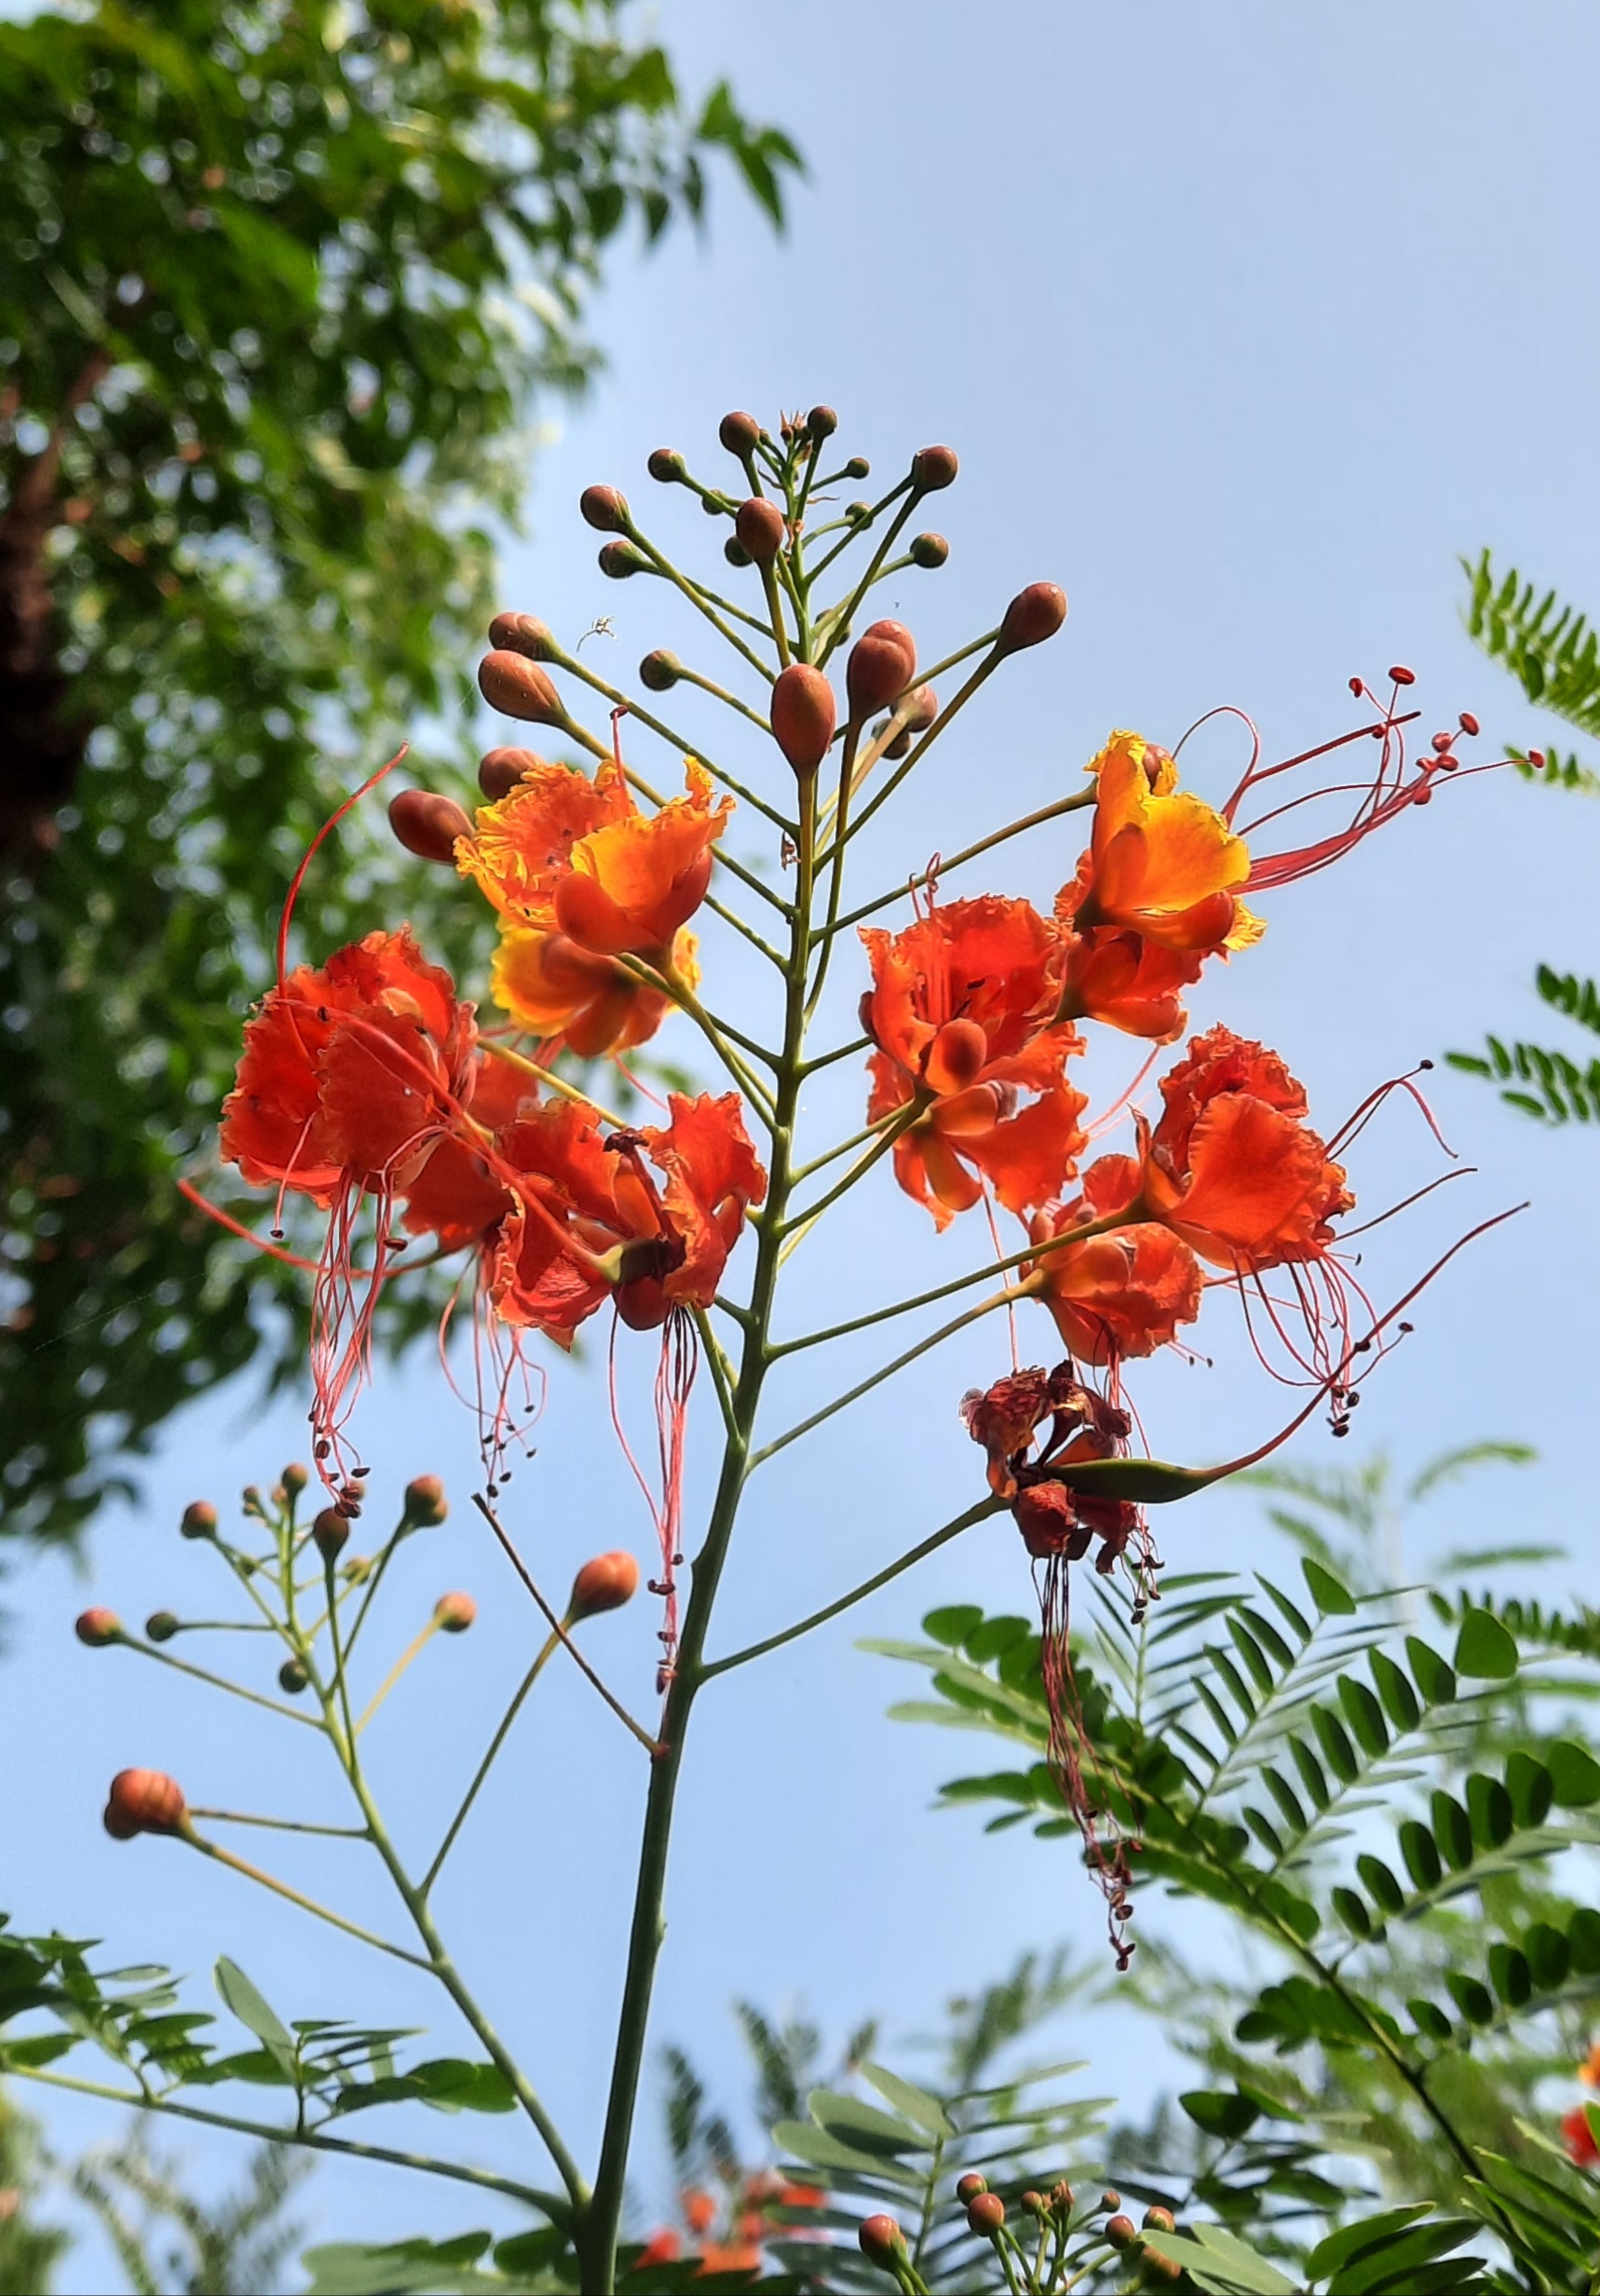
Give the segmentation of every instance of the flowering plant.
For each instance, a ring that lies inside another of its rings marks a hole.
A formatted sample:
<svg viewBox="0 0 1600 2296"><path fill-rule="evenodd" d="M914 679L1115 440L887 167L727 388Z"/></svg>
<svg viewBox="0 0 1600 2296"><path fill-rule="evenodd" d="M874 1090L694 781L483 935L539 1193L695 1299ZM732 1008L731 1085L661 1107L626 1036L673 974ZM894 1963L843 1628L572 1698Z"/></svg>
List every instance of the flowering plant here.
<svg viewBox="0 0 1600 2296"><path fill-rule="evenodd" d="M1411 754L1410 672L1352 687L1362 722L1307 754L1267 765L1251 728L1247 769L1220 807L1182 786L1176 749L1117 730L1055 801L857 901L851 870L864 839L990 678L1063 629L1067 600L1050 581L1023 588L991 629L928 669L902 621L867 618L875 586L948 554L917 513L957 477L950 449L924 448L883 496L833 513L835 416L821 406L770 433L743 413L720 426L738 483L706 484L665 449L649 470L723 523L740 597L680 569L611 486L582 496L606 574L668 585L736 658L727 686L663 649L645 656L631 697L530 615L497 616L479 680L488 704L587 762L503 744L482 758L481 807L407 788L388 807L400 843L457 877L495 937L481 1006L396 922L291 962L295 895L341 816L323 829L288 891L274 981L244 1026L237 1080L221 1113L219 1156L270 1204L260 1248L305 1266L311 1292L312 1462L246 1496L244 1537L199 1501L185 1515L281 1651L278 1695L225 1683L320 1735L353 1800L347 1833L386 1868L410 1934L406 1944L369 1931L223 1845L239 1813L197 1806L172 1777L130 1768L113 1780L104 1822L117 1839L157 1834L223 1863L438 1981L482 2054L396 2069L393 2032L281 2022L230 1962L218 1982L260 2048L218 2059L163 1997L96 1991L93 2029L156 2106L194 2082L262 2077L294 2090L294 2142L400 2157L336 2133L349 2111L406 2098L521 2112L546 2164L536 2184L421 2159L414 2165L515 2193L542 2228L503 2247L502 2270L615 2286L629 2153L662 1932L673 1815L696 1704L718 1680L824 1624L985 1518L1009 1510L1038 1582L1049 1773L1104 1897L1120 1967L1141 1853L1133 1811L1106 1787L1073 1676L1066 1613L1075 1563L1123 1587L1134 1630L1160 1591L1150 1515L1252 1464L1323 1408L1338 1434L1432 1268L1377 1299L1353 1260L1351 1151L1390 1094L1425 1107L1412 1076L1380 1083L1345 1123L1320 1127L1283 1058L1218 1022L1175 1053L1201 973L1255 949L1265 925L1249 903L1333 863L1456 776L1469 716ZM473 1503L539 1612L538 1647L426 1871L401 1859L362 1765L362 1732L424 1641L472 1626L470 1597L443 1595L423 1634L363 1696L376 1601L396 1546L445 1515L437 1478L413 1480L389 1536L359 1560L345 1552L370 1498L359 1432L375 1299L421 1258L458 1263L484 1473ZM431 1902L435 1882L544 1667L578 1666L602 1720L637 1742L644 1806L634 1907L598 2160L586 2169L455 1966ZM1004 1311L1010 1341L989 1386L950 1403L975 1446L970 1502L823 1608L742 1650L712 1651L718 1589L752 1478L946 1339ZM586 1563L559 1610L506 1519L505 1488L540 1408L542 1350L571 1351L589 1328L618 1366L642 1351L653 1367L660 1476L635 1469L654 1524L647 1598L660 1606L656 1678L621 1689L602 1678L577 1630L636 1594L638 1565L621 1550ZM1131 1367L1187 1334L1220 1293L1295 1405L1244 1457L1184 1467L1149 1450L1128 1384ZM926 1212L934 1250L975 1231L980 1262L820 1329L791 1332L780 1318L782 1270L847 1194L894 1186ZM1081 812L1088 841L1048 913L1013 894L945 890L1024 834L1053 834ZM786 1425L771 1420L793 1359L905 1318L917 1335L882 1365ZM607 1104L649 1090L629 1062L671 1025L696 1039L712 1087L671 1092L649 1123ZM1040 2250L1063 2275L1129 2246L1131 2222L1090 2223L1064 2186L1039 2200ZM822 1072L861 1062L866 1105L847 1137L814 1142L803 1094ZM739 2194L731 2269L760 2270L765 2228L819 2197L758 2182ZM167 1648L184 1623L159 1612L141 1637L92 1609L77 1632L222 1682ZM750 759L675 730L670 693L719 704ZM1086 1081L1088 1030L1128 1047L1131 1079L1100 1107ZM863 2255L908 2287L916 2276L881 2211L860 2222ZM80 1953L63 1947L37 1982L41 2003L90 1983ZM691 1444L707 1452L712 1498L691 1523L684 1486ZM683 761L681 795L638 761L645 736ZM1305 769L1354 754L1368 769L1317 786ZM290 1206L316 1225L314 1253L289 1248ZM991 2236L989 2195L963 2194L973 2235ZM622 2267L667 2270L662 2251L626 2249ZM585 693L610 713L598 731L576 713ZM853 564L839 595L823 604L823 577Z"/></svg>

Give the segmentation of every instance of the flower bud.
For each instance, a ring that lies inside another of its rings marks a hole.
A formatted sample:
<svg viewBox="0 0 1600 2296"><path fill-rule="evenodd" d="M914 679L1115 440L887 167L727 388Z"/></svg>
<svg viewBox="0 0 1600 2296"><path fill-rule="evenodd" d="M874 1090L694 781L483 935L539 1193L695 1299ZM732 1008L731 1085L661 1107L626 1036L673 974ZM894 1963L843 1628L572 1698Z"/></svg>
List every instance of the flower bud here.
<svg viewBox="0 0 1600 2296"><path fill-rule="evenodd" d="M170 1776L154 1770L134 1768L121 1771L112 1780L102 1823L114 1839L128 1840L141 1833L178 1834L187 1830L187 1810L183 1790Z"/></svg>
<svg viewBox="0 0 1600 2296"><path fill-rule="evenodd" d="M1170 2233L1175 2229L1175 2219L1172 2210L1156 2204L1146 2210L1143 2221L1145 2229Z"/></svg>
<svg viewBox="0 0 1600 2296"><path fill-rule="evenodd" d="M350 1558L341 1566L340 1574L350 1587L363 1583L373 1571L375 1558L369 1556L360 1556Z"/></svg>
<svg viewBox="0 0 1600 2296"><path fill-rule="evenodd" d="M474 1624L477 1614L477 1607L473 1598L466 1593L453 1592L441 1596L434 1607L433 1623L441 1631L452 1634L465 1632Z"/></svg>
<svg viewBox="0 0 1600 2296"><path fill-rule="evenodd" d="M654 651L644 657L639 666L639 678L648 690L655 692L668 691L677 683L681 674L681 665L677 657L671 650L662 648Z"/></svg>
<svg viewBox="0 0 1600 2296"><path fill-rule="evenodd" d="M289 1695L298 1695L307 1688L309 1679L307 1670L302 1662L295 1658L289 1658L279 1668L278 1678L280 1688Z"/></svg>
<svg viewBox="0 0 1600 2296"><path fill-rule="evenodd" d="M723 543L724 555L727 564L738 568L749 567L753 562L749 553L736 537L730 537Z"/></svg>
<svg viewBox="0 0 1600 2296"><path fill-rule="evenodd" d="M1100 2205L1103 2209L1115 2211L1121 2207L1120 2194L1114 2189L1109 2188L1102 2193Z"/></svg>
<svg viewBox="0 0 1600 2296"><path fill-rule="evenodd" d="M298 1497L307 1487L309 1480L309 1471L303 1463L292 1462L281 1471L280 1485L291 1497Z"/></svg>
<svg viewBox="0 0 1600 2296"><path fill-rule="evenodd" d="M1037 2191L1029 2189L1020 2195L1019 2206L1024 2212L1038 2218L1048 2213L1048 2204L1043 2195Z"/></svg>
<svg viewBox="0 0 1600 2296"><path fill-rule="evenodd" d="M968 2206L967 2218L969 2228L974 2232L992 2238L1000 2231L1006 2221L1005 2204L999 2194L989 2190L974 2196Z"/></svg>
<svg viewBox="0 0 1600 2296"><path fill-rule="evenodd" d="M682 453L675 449L658 448L651 453L647 461L647 469L651 478L660 483L680 482L686 476L686 462Z"/></svg>
<svg viewBox="0 0 1600 2296"><path fill-rule="evenodd" d="M443 864L453 864L456 839L472 835L472 822L462 807L448 795L413 788L400 793L389 803L388 818L391 830L402 847L421 859Z"/></svg>
<svg viewBox="0 0 1600 2296"><path fill-rule="evenodd" d="M719 426L719 441L729 453L741 459L753 454L762 436L762 427L751 414L736 410L725 415Z"/></svg>
<svg viewBox="0 0 1600 2296"><path fill-rule="evenodd" d="M171 1610L160 1610L150 1614L145 1623L145 1635L152 1641L163 1643L171 1639L181 1630L181 1622Z"/></svg>
<svg viewBox="0 0 1600 2296"><path fill-rule="evenodd" d="M886 745L883 754L893 761L908 755L915 737L931 726L938 713L939 705L935 691L931 686L924 686L902 706L902 714L901 728ZM882 734L891 721L886 719L874 732Z"/></svg>
<svg viewBox="0 0 1600 2296"><path fill-rule="evenodd" d="M918 494L943 490L955 482L958 469L958 459L954 450L947 446L938 445L919 450L913 457L911 473L915 488Z"/></svg>
<svg viewBox="0 0 1600 2296"><path fill-rule="evenodd" d="M794 772L803 778L816 772L828 751L835 727L835 703L833 688L825 674L813 665L794 662L779 673L770 695L770 719L775 740Z"/></svg>
<svg viewBox="0 0 1600 2296"><path fill-rule="evenodd" d="M1055 584L1041 582L1030 585L1016 595L1007 606L1000 627L998 649L1007 654L1037 645L1054 636L1065 620L1068 608L1064 592Z"/></svg>
<svg viewBox="0 0 1600 2296"><path fill-rule="evenodd" d="M820 404L811 409L806 420L806 430L811 439L820 443L834 433L838 427L838 418L834 409L824 404Z"/></svg>
<svg viewBox="0 0 1600 2296"><path fill-rule="evenodd" d="M312 1538L324 1562L332 1562L339 1555L350 1534L349 1519L334 1509L327 1508L317 1514L312 1528Z"/></svg>
<svg viewBox="0 0 1600 2296"><path fill-rule="evenodd" d="M988 2190L986 2180L979 2172L968 2172L958 2180L956 2189L957 2200L964 2206L969 2205L975 2197Z"/></svg>
<svg viewBox="0 0 1600 2296"><path fill-rule="evenodd" d="M519 653L501 648L489 654L479 665L478 681L481 692L491 707L506 715L528 722L559 725L564 724L567 716L552 681L543 669Z"/></svg>
<svg viewBox="0 0 1600 2296"><path fill-rule="evenodd" d="M579 1569L573 1583L565 1618L568 1625L593 1615L624 1606L636 1592L640 1569L633 1556L620 1549L596 1556Z"/></svg>
<svg viewBox="0 0 1600 2296"><path fill-rule="evenodd" d="M857 500L847 505L843 513L844 518L854 526L859 526L870 521L875 506L863 500Z"/></svg>
<svg viewBox="0 0 1600 2296"><path fill-rule="evenodd" d="M195 1501L185 1508L180 1523L181 1535L191 1540L212 1538L216 1535L218 1522L217 1509L210 1501Z"/></svg>
<svg viewBox="0 0 1600 2296"><path fill-rule="evenodd" d="M632 543L625 540L615 540L603 545L596 557L601 572L609 579L621 580L650 570L650 562Z"/></svg>
<svg viewBox="0 0 1600 2296"><path fill-rule="evenodd" d="M626 499L617 488L606 485L590 485L581 494L579 507L582 517L593 529L609 534L624 533L631 520Z"/></svg>
<svg viewBox="0 0 1600 2296"><path fill-rule="evenodd" d="M906 2246L903 2235L896 2220L886 2213L879 2213L863 2220L858 2228L858 2243L864 2257L886 2270L893 2270L896 2262L905 2254Z"/></svg>
<svg viewBox="0 0 1600 2296"><path fill-rule="evenodd" d="M768 566L773 563L787 538L787 524L783 512L777 503L766 497L753 496L741 505L736 516L735 528L737 538L751 561L758 566Z"/></svg>
<svg viewBox="0 0 1600 2296"><path fill-rule="evenodd" d="M1051 2189L1049 2199L1051 2209L1064 2219L1070 2216L1074 2207L1074 2194L1068 2182L1064 2179L1058 2181Z"/></svg>
<svg viewBox="0 0 1600 2296"><path fill-rule="evenodd" d="M409 1527L425 1528L437 1526L446 1519L448 1509L442 1482L437 1475L426 1474L413 1479L405 1488L403 1502L403 1521Z"/></svg>
<svg viewBox="0 0 1600 2296"><path fill-rule="evenodd" d="M98 1606L87 1610L78 1616L75 1623L75 1632L80 1642L90 1648L108 1647L125 1639L124 1631L115 1613L108 1608Z"/></svg>
<svg viewBox="0 0 1600 2296"><path fill-rule="evenodd" d="M944 536L931 532L927 532L915 536L908 547L909 554L915 564L923 569L931 570L943 566L949 558L949 543Z"/></svg>
<svg viewBox="0 0 1600 2296"><path fill-rule="evenodd" d="M481 760L478 775L480 788L487 798L493 802L504 797L529 772L546 762L534 751L513 746L502 746L490 750Z"/></svg>
<svg viewBox="0 0 1600 2296"><path fill-rule="evenodd" d="M909 684L915 673L916 659L915 641L901 622L885 619L871 624L852 647L847 662L847 687L852 719L859 720L893 701Z"/></svg>
<svg viewBox="0 0 1600 2296"><path fill-rule="evenodd" d="M1119 2213L1110 2217L1103 2229L1105 2237L1115 2249L1124 2250L1131 2247L1138 2237L1137 2230L1132 2219L1125 2214Z"/></svg>
<svg viewBox="0 0 1600 2296"><path fill-rule="evenodd" d="M851 480L862 480L870 474L870 463L866 458L860 456L852 456L843 467L841 475Z"/></svg>
<svg viewBox="0 0 1600 2296"><path fill-rule="evenodd" d="M506 611L496 616L489 626L488 635L492 646L520 654L532 660L540 662L556 658L553 640L547 625L538 618L514 611Z"/></svg>

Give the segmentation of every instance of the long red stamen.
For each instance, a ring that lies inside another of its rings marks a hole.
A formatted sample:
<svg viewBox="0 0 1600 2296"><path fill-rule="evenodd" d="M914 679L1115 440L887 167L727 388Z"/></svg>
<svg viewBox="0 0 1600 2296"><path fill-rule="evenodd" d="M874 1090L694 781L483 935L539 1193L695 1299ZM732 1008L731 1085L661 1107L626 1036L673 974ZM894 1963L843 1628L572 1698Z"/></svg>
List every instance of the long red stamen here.
<svg viewBox="0 0 1600 2296"><path fill-rule="evenodd" d="M399 751L341 804L314 837L300 863L291 883L280 918L277 949L278 985L282 989L287 976L287 946L291 922L299 893L312 861L327 837L343 818L390 771L403 760L409 750L409 743L402 743Z"/></svg>

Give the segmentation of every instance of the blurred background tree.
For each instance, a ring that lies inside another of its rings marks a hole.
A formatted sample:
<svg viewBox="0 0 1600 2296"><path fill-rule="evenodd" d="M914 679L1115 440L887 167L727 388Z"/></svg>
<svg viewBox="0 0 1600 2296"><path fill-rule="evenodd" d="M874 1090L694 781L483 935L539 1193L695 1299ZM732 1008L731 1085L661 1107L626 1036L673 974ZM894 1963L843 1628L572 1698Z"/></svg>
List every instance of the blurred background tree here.
<svg viewBox="0 0 1600 2296"><path fill-rule="evenodd" d="M339 799L407 737L444 784L467 770L471 661L493 589L493 525L518 517L537 396L581 387L596 360L578 326L604 251L631 221L650 238L704 208L706 155L720 148L776 224L798 154L780 130L750 125L725 83L690 109L661 48L629 40L626 0L103 0L0 29L0 1524L8 1534L70 1539L173 1408L264 1352L274 1372L296 1359L293 1288L178 1194L232 1075L239 1017L269 980L275 917L299 853ZM307 946L323 951L361 929L379 876L403 860L382 837L352 825L361 863L313 878L298 913ZM451 954L451 903L418 884L404 903L435 949Z"/></svg>

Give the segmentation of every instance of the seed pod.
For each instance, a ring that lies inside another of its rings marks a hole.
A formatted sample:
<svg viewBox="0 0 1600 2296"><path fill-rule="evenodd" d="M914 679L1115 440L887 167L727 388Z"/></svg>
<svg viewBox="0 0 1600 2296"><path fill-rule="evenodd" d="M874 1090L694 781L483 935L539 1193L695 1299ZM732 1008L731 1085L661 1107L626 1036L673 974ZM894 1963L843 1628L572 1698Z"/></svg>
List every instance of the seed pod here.
<svg viewBox="0 0 1600 2296"><path fill-rule="evenodd" d="M490 653L479 665L478 681L481 691L490 706L507 715L524 721L560 726L566 722L566 713L548 672L522 654L503 648Z"/></svg>
<svg viewBox="0 0 1600 2296"><path fill-rule="evenodd" d="M615 1550L595 1556L580 1568L574 1579L567 1608L567 1624L625 1605L636 1592L640 1569L634 1556L623 1550Z"/></svg>
<svg viewBox="0 0 1600 2296"><path fill-rule="evenodd" d="M603 545L596 557L601 572L610 579L620 580L650 570L650 562L632 543L625 540L615 540Z"/></svg>
<svg viewBox="0 0 1600 2296"><path fill-rule="evenodd" d="M405 1488L403 1505L403 1521L409 1527L435 1527L446 1519L448 1509L442 1482L437 1475L426 1474L413 1479Z"/></svg>
<svg viewBox="0 0 1600 2296"><path fill-rule="evenodd" d="M835 703L833 688L825 674L812 664L793 663L779 673L770 696L770 718L774 738L795 774L804 778L817 771L832 742L835 726Z"/></svg>
<svg viewBox="0 0 1600 2296"><path fill-rule="evenodd" d="M508 611L497 615L489 625L489 638L491 646L521 654L530 660L542 661L557 658L553 640L547 625L537 618L522 613Z"/></svg>
<svg viewBox="0 0 1600 2296"><path fill-rule="evenodd" d="M958 459L954 450L946 446L939 445L919 450L913 457L911 473L915 488L920 494L942 490L955 482L958 470Z"/></svg>
<svg viewBox="0 0 1600 2296"><path fill-rule="evenodd" d="M1054 636L1065 620L1068 608L1064 592L1055 584L1041 582L1029 585L1010 601L1002 618L997 649L1006 654L1035 645Z"/></svg>
<svg viewBox="0 0 1600 2296"><path fill-rule="evenodd" d="M114 1839L128 1840L141 1833L178 1834L187 1830L187 1808L182 1789L169 1775L149 1769L135 1768L120 1771L112 1780L102 1823Z"/></svg>
<svg viewBox="0 0 1600 2296"><path fill-rule="evenodd" d="M659 447L651 453L647 461L647 469L651 478L660 483L681 482L686 475L686 461L679 450Z"/></svg>
<svg viewBox="0 0 1600 2296"><path fill-rule="evenodd" d="M1132 2247L1139 2235L1132 2219L1125 2214L1119 2213L1110 2217L1103 2229L1105 2237L1115 2249L1124 2250Z"/></svg>
<svg viewBox="0 0 1600 2296"><path fill-rule="evenodd" d="M75 1632L80 1642L90 1648L108 1647L124 1639L124 1631L115 1613L108 1608L99 1606L84 1610L75 1622Z"/></svg>
<svg viewBox="0 0 1600 2296"><path fill-rule="evenodd" d="M457 838L472 836L472 822L463 808L451 797L438 793L414 789L400 792L389 802L388 820L393 834L405 849L427 861L445 864L453 864Z"/></svg>
<svg viewBox="0 0 1600 2296"><path fill-rule="evenodd" d="M492 802L502 798L528 773L546 762L531 750L510 746L501 746L487 752L481 760L478 776L480 788Z"/></svg>
<svg viewBox="0 0 1600 2296"><path fill-rule="evenodd" d="M212 1538L216 1535L218 1521L217 1510L210 1501L195 1501L185 1508L180 1523L181 1535L188 1539L200 1539Z"/></svg>
<svg viewBox="0 0 1600 2296"><path fill-rule="evenodd" d="M590 485L580 496L580 512L586 523L597 531L613 534L625 532L630 521L629 508L625 498L617 488L606 485Z"/></svg>
<svg viewBox="0 0 1600 2296"><path fill-rule="evenodd" d="M681 673L681 664L674 653L665 648L655 650L644 658L639 666L639 678L648 690L660 693L669 690L678 682Z"/></svg>
<svg viewBox="0 0 1600 2296"><path fill-rule="evenodd" d="M986 2180L979 2172L967 2172L958 2180L956 2190L957 2200L966 2207L976 2197L988 2190Z"/></svg>
<svg viewBox="0 0 1600 2296"><path fill-rule="evenodd" d="M762 427L753 415L746 412L735 411L725 415L719 426L719 441L729 453L742 459L753 452L762 436Z"/></svg>
<svg viewBox="0 0 1600 2296"><path fill-rule="evenodd" d="M348 1540L350 1529L348 1519L334 1509L330 1508L318 1513L312 1527L312 1539L325 1562L332 1562L339 1554Z"/></svg>
<svg viewBox="0 0 1600 2296"><path fill-rule="evenodd" d="M735 528L737 538L752 563L764 567L772 564L787 537L787 524L782 511L776 502L765 497L753 496L741 505L736 516Z"/></svg>
<svg viewBox="0 0 1600 2296"><path fill-rule="evenodd" d="M477 1605L470 1596L462 1592L453 1592L441 1596L434 1607L433 1622L440 1630L453 1635L467 1631L474 1624L477 1614Z"/></svg>
<svg viewBox="0 0 1600 2296"><path fill-rule="evenodd" d="M824 404L819 404L811 409L806 420L806 429L810 438L820 443L834 433L838 427L838 418L834 409Z"/></svg>
<svg viewBox="0 0 1600 2296"><path fill-rule="evenodd" d="M916 659L915 642L903 624L889 618L872 623L852 647L847 662L847 686L852 720L859 721L895 700L910 683L915 673Z"/></svg>
<svg viewBox="0 0 1600 2296"><path fill-rule="evenodd" d="M925 532L914 537L908 547L910 558L919 567L929 571L945 565L949 556L949 543L944 536L931 532Z"/></svg>
<svg viewBox="0 0 1600 2296"><path fill-rule="evenodd" d="M861 2221L858 2230L858 2242L863 2255L871 2262L891 2272L897 2261L905 2254L906 2246L903 2235L895 2218L882 2212Z"/></svg>
<svg viewBox="0 0 1600 2296"><path fill-rule="evenodd" d="M974 2232L992 2238L1002 2229L1006 2219L1005 2204L999 2194L986 2190L973 2198L968 2206L967 2216L969 2226Z"/></svg>
<svg viewBox="0 0 1600 2296"><path fill-rule="evenodd" d="M278 1678L280 1688L289 1695L298 1695L307 1688L309 1678L307 1671L302 1662L292 1657L279 1667Z"/></svg>
<svg viewBox="0 0 1600 2296"><path fill-rule="evenodd" d="M164 1643L171 1639L180 1630L181 1623L177 1616L169 1610L156 1610L146 1619L144 1630L147 1637L156 1643Z"/></svg>

